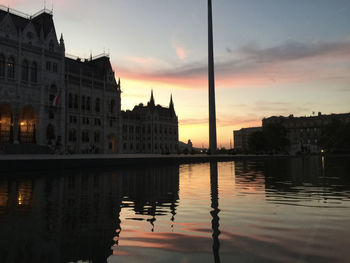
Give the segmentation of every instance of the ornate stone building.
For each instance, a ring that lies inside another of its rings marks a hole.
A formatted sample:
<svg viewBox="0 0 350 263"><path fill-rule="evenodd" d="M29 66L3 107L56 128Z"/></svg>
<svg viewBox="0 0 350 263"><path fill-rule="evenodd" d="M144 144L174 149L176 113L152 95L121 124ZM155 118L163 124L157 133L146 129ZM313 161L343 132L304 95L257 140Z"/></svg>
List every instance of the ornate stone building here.
<svg viewBox="0 0 350 263"><path fill-rule="evenodd" d="M66 75L65 82L67 89L67 102L66 107L67 111L66 142L68 152L77 153L75 152L88 153L115 153L120 152L120 131L120 112L121 108L120 97L120 81L116 82L112 68L108 57L104 56L100 56L87 60L73 59L66 57L65 62Z"/></svg>
<svg viewBox="0 0 350 263"><path fill-rule="evenodd" d="M143 104L137 106L136 105L132 111L122 111L122 151L125 153L178 153L178 119L175 112L172 97L170 99L169 108L166 108L159 105L155 105L155 103L152 91L150 100L145 107Z"/></svg>
<svg viewBox="0 0 350 263"><path fill-rule="evenodd" d="M46 145L54 141L65 142L65 94L66 88L64 84L64 59L65 49L62 37L58 42L51 13L44 10L32 16L26 16L9 9L5 10L0 10L0 139L1 143L35 143L41 145ZM51 106L54 99L60 93L60 105L54 108Z"/></svg>
<svg viewBox="0 0 350 263"><path fill-rule="evenodd" d="M117 84L108 56L104 55L86 60L66 56L63 37L58 41L51 11L43 10L31 16L19 12L8 8L0 7L0 148L29 144L33 146L50 146L58 149L62 152L81 153L93 152L106 153L120 153L120 80Z"/></svg>

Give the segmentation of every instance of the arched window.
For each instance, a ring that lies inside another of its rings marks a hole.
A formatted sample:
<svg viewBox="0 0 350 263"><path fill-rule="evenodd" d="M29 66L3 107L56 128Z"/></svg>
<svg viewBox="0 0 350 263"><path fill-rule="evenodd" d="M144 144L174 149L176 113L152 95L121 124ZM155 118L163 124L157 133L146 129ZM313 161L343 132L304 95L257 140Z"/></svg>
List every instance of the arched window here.
<svg viewBox="0 0 350 263"><path fill-rule="evenodd" d="M37 64L36 62L32 62L31 69L31 81L34 83L38 82L37 81L37 77L38 69Z"/></svg>
<svg viewBox="0 0 350 263"><path fill-rule="evenodd" d="M95 110L96 112L100 112L100 98L96 98L95 105Z"/></svg>
<svg viewBox="0 0 350 263"><path fill-rule="evenodd" d="M13 57L11 57L8 59L7 68L7 77L10 79L14 79L15 75L15 61Z"/></svg>
<svg viewBox="0 0 350 263"><path fill-rule="evenodd" d="M5 59L4 55L0 54L0 77L5 77Z"/></svg>
<svg viewBox="0 0 350 263"><path fill-rule="evenodd" d="M29 65L27 60L24 60L22 64L22 80L24 81L28 81L29 75Z"/></svg>
<svg viewBox="0 0 350 263"><path fill-rule="evenodd" d="M50 52L54 52L54 41L52 40L50 40L49 45L49 50Z"/></svg>

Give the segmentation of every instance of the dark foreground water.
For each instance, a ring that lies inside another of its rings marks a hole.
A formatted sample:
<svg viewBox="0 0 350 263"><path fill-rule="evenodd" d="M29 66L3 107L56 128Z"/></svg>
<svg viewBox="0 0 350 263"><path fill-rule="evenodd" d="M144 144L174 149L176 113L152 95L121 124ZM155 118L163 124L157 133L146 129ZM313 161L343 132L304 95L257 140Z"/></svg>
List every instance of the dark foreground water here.
<svg viewBox="0 0 350 263"><path fill-rule="evenodd" d="M116 170L75 171L8 174L0 175L0 262L156 262L350 262L350 158L330 158L312 157L262 161L243 161L155 167L144 167Z"/></svg>

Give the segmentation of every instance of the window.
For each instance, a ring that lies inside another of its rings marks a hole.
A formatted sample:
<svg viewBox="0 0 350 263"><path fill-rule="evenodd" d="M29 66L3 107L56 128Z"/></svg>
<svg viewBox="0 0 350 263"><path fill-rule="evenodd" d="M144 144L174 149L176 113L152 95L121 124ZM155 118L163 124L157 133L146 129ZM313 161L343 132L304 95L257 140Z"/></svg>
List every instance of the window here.
<svg viewBox="0 0 350 263"><path fill-rule="evenodd" d="M87 125L89 125L89 117L82 117L82 124Z"/></svg>
<svg viewBox="0 0 350 263"><path fill-rule="evenodd" d="M36 62L32 62L31 71L31 81L35 83L37 82L37 74L38 70L37 68L37 64Z"/></svg>
<svg viewBox="0 0 350 263"><path fill-rule="evenodd" d="M68 106L70 109L73 108L73 96L70 92L68 98Z"/></svg>
<svg viewBox="0 0 350 263"><path fill-rule="evenodd" d="M77 94L75 94L74 97L74 108L77 109L79 108L79 99Z"/></svg>
<svg viewBox="0 0 350 263"><path fill-rule="evenodd" d="M51 63L52 62L48 61L46 63L46 71L51 71Z"/></svg>
<svg viewBox="0 0 350 263"><path fill-rule="evenodd" d="M0 77L5 77L5 57L2 55L0 55Z"/></svg>
<svg viewBox="0 0 350 263"><path fill-rule="evenodd" d="M98 98L96 98L95 105L95 110L96 112L100 112L100 99Z"/></svg>
<svg viewBox="0 0 350 263"><path fill-rule="evenodd" d="M85 96L82 96L81 101L81 109L84 110L85 110Z"/></svg>
<svg viewBox="0 0 350 263"><path fill-rule="evenodd" d="M57 63L53 63L53 72L57 73L56 72L58 71L58 67Z"/></svg>
<svg viewBox="0 0 350 263"><path fill-rule="evenodd" d="M7 77L10 79L14 79L15 75L15 61L13 57L11 57L8 59L7 68Z"/></svg>
<svg viewBox="0 0 350 263"><path fill-rule="evenodd" d="M89 142L89 132L87 130L83 130L85 131L82 131L82 142Z"/></svg>
<svg viewBox="0 0 350 263"><path fill-rule="evenodd" d="M95 118L94 122L95 126L101 126L101 120L97 118Z"/></svg>
<svg viewBox="0 0 350 263"><path fill-rule="evenodd" d="M54 101L58 91L56 86L55 85L51 85L49 93L49 105L52 106L54 105Z"/></svg>
<svg viewBox="0 0 350 263"><path fill-rule="evenodd" d="M91 101L90 97L87 97L86 100L86 110L89 111L91 110Z"/></svg>
<svg viewBox="0 0 350 263"><path fill-rule="evenodd" d="M69 129L69 134L68 138L69 142L73 142L77 141L76 132L76 130L72 129L70 131Z"/></svg>
<svg viewBox="0 0 350 263"><path fill-rule="evenodd" d="M99 131L95 131L94 136L94 141L95 143L99 143L100 141L100 132Z"/></svg>
<svg viewBox="0 0 350 263"><path fill-rule="evenodd" d="M77 117L73 115L71 115L69 119L70 119L70 123L72 124L72 123L76 124L77 122Z"/></svg>
<svg viewBox="0 0 350 263"><path fill-rule="evenodd" d="M50 40L49 45L49 50L50 52L54 52L54 41L52 40Z"/></svg>
<svg viewBox="0 0 350 263"><path fill-rule="evenodd" d="M24 60L22 66L22 80L24 81L28 81L29 73L29 65L27 60Z"/></svg>

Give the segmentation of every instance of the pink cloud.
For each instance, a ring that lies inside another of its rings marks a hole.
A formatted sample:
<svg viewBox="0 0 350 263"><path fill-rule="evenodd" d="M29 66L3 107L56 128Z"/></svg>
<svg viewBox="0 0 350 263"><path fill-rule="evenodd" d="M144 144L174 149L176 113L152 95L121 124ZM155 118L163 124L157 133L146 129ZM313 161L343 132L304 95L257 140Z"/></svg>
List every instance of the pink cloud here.
<svg viewBox="0 0 350 263"><path fill-rule="evenodd" d="M348 73L350 53L350 42L311 44L289 43L272 48L262 49L247 47L240 50L241 54L241 58L234 58L230 56L223 61L217 60L215 64L216 70L216 84L219 88L227 87L231 88L244 86L265 87L277 82L280 83L295 83L336 78L350 81L350 77ZM207 84L207 66L206 61L183 65L180 67L171 69L150 71L140 71L130 70L126 68L120 68L120 75L125 78L136 79L140 81L173 84L183 88L206 88ZM178 57L183 59L187 52L179 47Z"/></svg>
<svg viewBox="0 0 350 263"><path fill-rule="evenodd" d="M177 46L176 49L176 53L178 57L178 58L182 60L186 58L187 54L187 52L185 48L180 46Z"/></svg>

